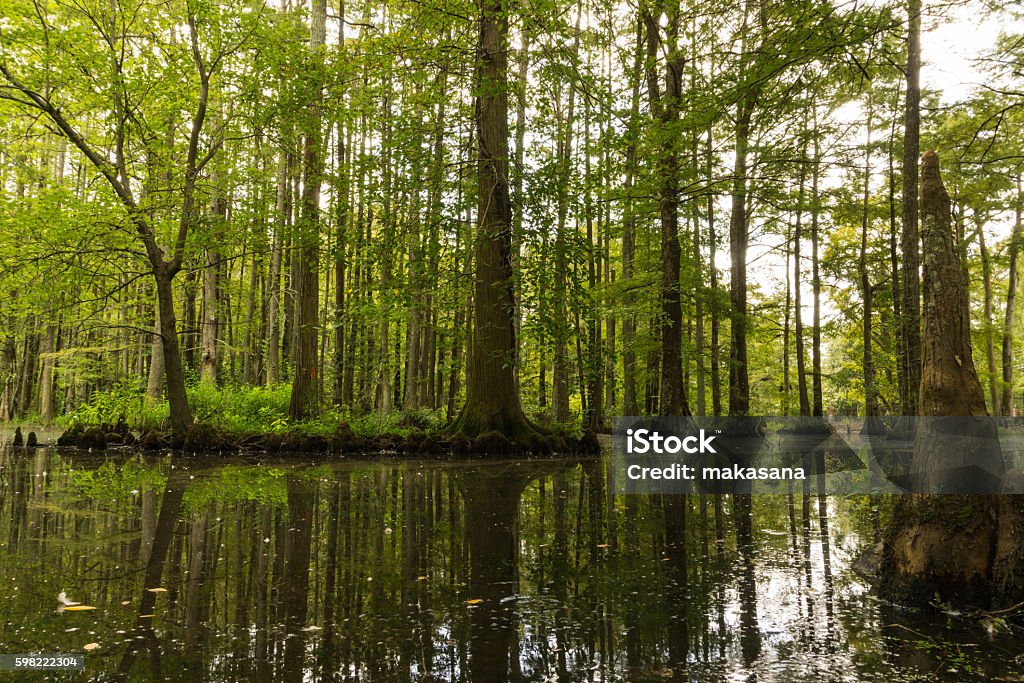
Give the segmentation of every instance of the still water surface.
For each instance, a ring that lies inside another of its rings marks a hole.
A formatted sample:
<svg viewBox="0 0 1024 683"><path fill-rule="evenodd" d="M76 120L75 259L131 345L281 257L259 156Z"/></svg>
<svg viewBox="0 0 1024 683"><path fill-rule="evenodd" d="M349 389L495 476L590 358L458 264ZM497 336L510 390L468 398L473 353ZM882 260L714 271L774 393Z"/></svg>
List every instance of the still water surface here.
<svg viewBox="0 0 1024 683"><path fill-rule="evenodd" d="M874 545L880 505L864 497L754 496L750 529L742 521L743 501L726 496L652 497L615 495L607 459L542 461L415 461L400 459L311 463L253 458L218 460L127 454L100 456L0 446L0 653L87 653L85 674L50 673L50 680L336 681L817 681L1024 680L1024 647L1019 634L972 618L909 614L879 603L857 571L864 550Z"/></svg>

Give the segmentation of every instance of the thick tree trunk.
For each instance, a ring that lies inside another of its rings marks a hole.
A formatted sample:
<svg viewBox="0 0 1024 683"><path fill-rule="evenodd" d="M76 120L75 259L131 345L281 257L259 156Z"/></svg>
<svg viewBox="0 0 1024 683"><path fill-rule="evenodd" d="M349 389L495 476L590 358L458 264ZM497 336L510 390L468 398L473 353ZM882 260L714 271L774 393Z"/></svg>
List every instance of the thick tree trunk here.
<svg viewBox="0 0 1024 683"><path fill-rule="evenodd" d="M511 438L521 437L533 430L522 411L514 369L516 348L514 320L515 310L514 283L512 268L512 207L509 195L508 159L509 153L507 61L508 26L507 9L502 0L479 0L480 22L477 71L478 88L476 102L478 141L478 201L474 288L474 330L472 367L468 377L466 402L452 429L472 436L494 429Z"/></svg>
<svg viewBox="0 0 1024 683"><path fill-rule="evenodd" d="M940 600L983 606L1005 592L1006 585L997 585L996 573L1008 571L1015 561L1019 571L1020 537L1001 533L1000 526L1013 518L999 519L1007 501L989 494L998 492L1004 472L994 421L987 414L982 386L972 359L966 287L952 233L949 198L939 176L938 155L929 151L923 158L921 201L923 250L924 338L919 414L923 416L957 416L954 422L921 419L918 424L910 474L916 494L899 497L883 555L881 591L889 597L926 606L938 592ZM943 491L962 490L966 483L980 495L935 496Z"/></svg>
<svg viewBox="0 0 1024 683"><path fill-rule="evenodd" d="M297 333L297 347L294 354L295 368L289 410L291 420L301 420L319 413L319 385L317 369L319 278L320 190L323 174L323 144L321 126L321 112L322 86L317 75L313 88L311 104L306 113L303 162L302 215L296 241L294 280L297 287L296 325ZM310 49L315 63L322 63L326 31L326 0L313 0L310 27Z"/></svg>
<svg viewBox="0 0 1024 683"><path fill-rule="evenodd" d="M173 298L172 275L167 272L167 268L163 266L153 272L156 283L160 330L165 368L166 388L170 412L169 419L176 439L183 440L193 420L186 393L184 372L181 352L178 341L176 321Z"/></svg>
<svg viewBox="0 0 1024 683"><path fill-rule="evenodd" d="M647 81L652 117L659 123L662 142L659 152L658 171L660 176L659 209L661 228L661 266L659 335L661 344L660 414L665 415L689 415L689 410L682 373L682 317L680 283L681 252L678 235L679 228L678 203L679 157L674 126L679 117L682 80L683 57L676 45L679 20L678 7L668 13L667 38L668 54L666 62L663 94L659 86L655 66L661 44L659 19L649 13L645 15L647 35Z"/></svg>

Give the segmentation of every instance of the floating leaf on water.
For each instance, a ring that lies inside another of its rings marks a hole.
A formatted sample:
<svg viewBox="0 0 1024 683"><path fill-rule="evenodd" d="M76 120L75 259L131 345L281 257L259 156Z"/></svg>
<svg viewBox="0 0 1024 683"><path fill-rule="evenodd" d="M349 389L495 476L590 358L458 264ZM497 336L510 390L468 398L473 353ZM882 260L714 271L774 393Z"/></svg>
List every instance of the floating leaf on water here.
<svg viewBox="0 0 1024 683"><path fill-rule="evenodd" d="M125 600L120 603L120 604L124 606L130 605L131 604L131 600Z"/></svg>
<svg viewBox="0 0 1024 683"><path fill-rule="evenodd" d="M464 602L469 605L476 605L481 603L485 601L484 600L479 598L475 598L473 599L469 599Z"/></svg>
<svg viewBox="0 0 1024 683"><path fill-rule="evenodd" d="M96 649L99 648L99 644L95 642L91 643L89 643L83 646L83 650L87 651L91 651Z"/></svg>
<svg viewBox="0 0 1024 683"><path fill-rule="evenodd" d="M423 581L428 579L428 577L426 576L418 576L417 579L417 581Z"/></svg>
<svg viewBox="0 0 1024 683"><path fill-rule="evenodd" d="M141 619L146 618L151 618L155 617L155 614L147 614L145 615L139 615L138 619L139 618Z"/></svg>
<svg viewBox="0 0 1024 683"><path fill-rule="evenodd" d="M599 544L595 547L600 548L608 548L609 546L609 544L605 543L603 544Z"/></svg>
<svg viewBox="0 0 1024 683"><path fill-rule="evenodd" d="M321 627L315 625L311 625L301 629L304 632L313 632L317 631L322 630Z"/></svg>
<svg viewBox="0 0 1024 683"><path fill-rule="evenodd" d="M64 606L61 611L85 611L98 609L94 606L92 606L76 604L74 605Z"/></svg>
<svg viewBox="0 0 1024 683"><path fill-rule="evenodd" d="M162 587L153 587L155 588L150 588L146 590L153 593L160 593L167 592L167 589Z"/></svg>

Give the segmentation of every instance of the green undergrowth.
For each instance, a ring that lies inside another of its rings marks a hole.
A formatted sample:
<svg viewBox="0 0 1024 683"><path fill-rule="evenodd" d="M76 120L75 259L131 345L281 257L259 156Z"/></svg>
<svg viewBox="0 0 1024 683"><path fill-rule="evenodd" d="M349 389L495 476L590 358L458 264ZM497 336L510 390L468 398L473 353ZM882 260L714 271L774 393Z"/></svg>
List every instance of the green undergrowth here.
<svg viewBox="0 0 1024 683"><path fill-rule="evenodd" d="M316 418L298 422L288 420L291 387L285 384L268 387L219 387L195 383L187 389L195 424L185 435L172 433L169 422L169 408L166 402L150 403L138 389L124 384L92 395L89 401L57 421L66 430L57 441L58 446L103 450L109 445L137 445L144 450L171 448L208 453L250 449L272 452L402 453L421 455L465 454L472 455L596 453L600 448L595 434L586 434L576 425L544 425L527 439L515 441L495 431L472 436L451 432L444 412L424 409L386 414L357 412L326 406Z"/></svg>
<svg viewBox="0 0 1024 683"><path fill-rule="evenodd" d="M414 432L438 430L445 425L444 412L425 409L387 414L361 413L326 406L317 418L295 423L288 419L291 385L283 384L266 387L221 387L195 383L187 389L189 403L196 421L233 434L294 433L310 436L327 436L334 433L339 424L346 423L356 435L367 437L389 435L405 437ZM122 414L130 427L142 431L158 431L168 428L169 408L166 400L155 403L146 400L144 394L131 384L120 384L108 390L93 393L88 401L55 421L57 425L66 428L74 424L93 425L116 422Z"/></svg>

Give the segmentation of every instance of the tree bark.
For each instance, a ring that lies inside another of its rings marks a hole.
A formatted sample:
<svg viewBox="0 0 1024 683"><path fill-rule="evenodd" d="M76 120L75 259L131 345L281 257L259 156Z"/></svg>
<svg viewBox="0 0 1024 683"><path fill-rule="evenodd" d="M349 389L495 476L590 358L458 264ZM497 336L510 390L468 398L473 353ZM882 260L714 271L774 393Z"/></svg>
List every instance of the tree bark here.
<svg viewBox="0 0 1024 683"><path fill-rule="evenodd" d="M624 185L625 205L623 209L622 260L622 275L627 293L630 289L634 268L636 225L636 202L632 195L637 164L641 66L643 53L643 18L638 15L636 25L631 98L630 139L626 152L626 163ZM639 414L637 398L635 337L636 325L636 315L631 311L624 315L622 324L623 370L623 413L627 416L635 416ZM626 294L627 304L632 302L633 296Z"/></svg>
<svg viewBox="0 0 1024 683"><path fill-rule="evenodd" d="M923 156L921 203L923 251L924 327L919 412L921 416L956 416L942 421L919 419L911 467L911 480L916 494L899 496L883 554L881 590L886 597L927 606L938 592L939 599L963 604L984 605L1007 589L995 581L996 574L1020 563L1020 538L1000 530L1008 497L989 495L998 491L1005 473L994 421L987 414L983 389L972 359L966 286L952 232L949 197L940 178L937 153L930 151ZM976 495L934 495L949 491L964 491L967 483Z"/></svg>
<svg viewBox="0 0 1024 683"><path fill-rule="evenodd" d="M478 187L474 290L474 330L472 367L468 377L466 402L460 415L452 425L452 431L473 435L495 430L511 438L518 438L534 430L523 414L514 370L516 345L514 320L515 310L514 281L512 267L512 206L509 196L508 64L508 14L504 0L479 0L478 8L480 13L477 73L476 117L478 137Z"/></svg>
<svg viewBox="0 0 1024 683"><path fill-rule="evenodd" d="M747 266L746 257L748 240L746 203L747 199L746 175L747 171L750 124L754 100L749 94L740 104L737 118L730 230L731 281L730 286L731 318L729 373L729 414L736 416L748 415L750 406L747 348Z"/></svg>
<svg viewBox="0 0 1024 683"><path fill-rule="evenodd" d="M319 287L320 187L323 175L323 137L321 129L321 113L322 85L319 73L323 60L322 52L326 35L326 0L313 0L310 29L310 47L316 72L310 105L307 110L304 135L302 213L299 228L296 232L296 244L294 279L297 286L296 307L297 347L294 354L295 368L289 410L290 420L301 420L319 413L319 384L317 376L318 316Z"/></svg>
<svg viewBox="0 0 1024 683"><path fill-rule="evenodd" d="M665 86L663 94L658 83L655 67L661 41L659 19L649 12L645 16L647 35L647 82L652 117L658 122L661 142L659 151L658 170L661 183L659 191L659 210L661 226L661 280L659 293L661 313L658 326L661 345L660 414L673 416L690 414L682 372L682 316L680 286L681 252L678 235L679 225L678 198L679 153L677 149L675 123L679 118L682 82L683 56L676 44L679 27L679 5L668 11L667 38L664 42L668 49L664 78Z"/></svg>
<svg viewBox="0 0 1024 683"><path fill-rule="evenodd" d="M984 327L990 408L993 415L1001 415L999 381L997 373L995 355L995 328L993 318L993 289L990 256L985 242L983 220L977 214L975 215L982 269L984 293Z"/></svg>
<svg viewBox="0 0 1024 683"><path fill-rule="evenodd" d="M1001 353L1002 375L1002 393L1001 406L1003 415L1010 417L1013 413L1013 331L1015 316L1015 305L1019 280L1018 259L1024 226L1022 215L1024 211L1024 195L1021 176L1016 177L1017 194L1014 225L1009 246L1009 261L1007 281L1007 295L1003 326Z"/></svg>
<svg viewBox="0 0 1024 683"><path fill-rule="evenodd" d="M901 334L903 342L904 385L901 392L901 405L903 416L917 415L919 386L921 379L921 322L919 265L918 182L919 132L920 128L921 0L908 0L908 58L907 62L903 170L903 219L901 241L903 260L901 272L902 300Z"/></svg>
<svg viewBox="0 0 1024 683"><path fill-rule="evenodd" d="M57 325L53 323L48 323L45 328L42 350L42 366L40 382L40 419L45 424L51 424L56 414L54 384L55 355L57 350Z"/></svg>
<svg viewBox="0 0 1024 683"><path fill-rule="evenodd" d="M163 395L165 367L160 318L160 306L156 305L154 313L154 331L151 349L150 369L148 377L146 397L150 405L154 405L160 401Z"/></svg>
<svg viewBox="0 0 1024 683"><path fill-rule="evenodd" d="M801 147L800 162L798 200L793 236L794 242L793 250L795 279L796 283L794 298L795 313L794 318L796 349L798 402L801 416L809 416L811 412L811 406L808 394L804 326L802 318L802 306L801 286L802 282L801 259L803 206L805 195L806 167L803 163L806 159L806 146L804 143Z"/></svg>
<svg viewBox="0 0 1024 683"><path fill-rule="evenodd" d="M223 190L218 179L219 173L215 171L211 180L214 195L209 204L209 214L212 231L211 237L213 246L207 249L205 268L203 270L203 310L201 332L201 347L200 378L203 383L216 384L218 365L218 342L220 334L220 314L221 304L220 287L220 275L222 268L222 260L218 245L223 243L227 211L227 203L223 195Z"/></svg>

